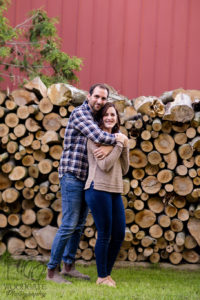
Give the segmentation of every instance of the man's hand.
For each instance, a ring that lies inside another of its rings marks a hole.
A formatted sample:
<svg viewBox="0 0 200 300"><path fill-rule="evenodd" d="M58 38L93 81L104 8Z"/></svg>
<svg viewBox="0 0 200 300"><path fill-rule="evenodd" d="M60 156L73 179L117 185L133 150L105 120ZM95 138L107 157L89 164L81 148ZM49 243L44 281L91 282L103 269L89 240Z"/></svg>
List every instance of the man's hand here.
<svg viewBox="0 0 200 300"><path fill-rule="evenodd" d="M104 159L113 149L113 146L108 146L102 145L97 149L96 149L93 153L95 157L96 158L100 159Z"/></svg>

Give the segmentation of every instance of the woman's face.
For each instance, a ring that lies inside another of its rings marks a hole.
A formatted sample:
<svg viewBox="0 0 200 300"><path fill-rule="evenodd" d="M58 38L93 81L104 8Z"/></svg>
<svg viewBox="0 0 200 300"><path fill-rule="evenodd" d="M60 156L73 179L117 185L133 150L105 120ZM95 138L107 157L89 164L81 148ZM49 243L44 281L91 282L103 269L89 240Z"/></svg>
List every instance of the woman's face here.
<svg viewBox="0 0 200 300"><path fill-rule="evenodd" d="M103 130L111 133L112 132L112 128L114 127L117 122L117 116L116 111L114 107L109 107L104 116L103 117Z"/></svg>

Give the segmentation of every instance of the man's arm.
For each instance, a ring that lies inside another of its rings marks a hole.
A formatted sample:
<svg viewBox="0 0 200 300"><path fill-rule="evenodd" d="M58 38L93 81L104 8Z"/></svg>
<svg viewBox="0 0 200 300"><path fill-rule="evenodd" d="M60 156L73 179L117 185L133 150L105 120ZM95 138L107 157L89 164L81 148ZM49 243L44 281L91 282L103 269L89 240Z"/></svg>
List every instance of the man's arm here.
<svg viewBox="0 0 200 300"><path fill-rule="evenodd" d="M81 133L89 139L91 139L94 143L99 144L113 145L116 141L115 135L107 133L101 130L98 126L94 121L93 117L91 115L87 110L83 111L79 110L81 111L76 111L73 116L73 122L76 130L80 131Z"/></svg>

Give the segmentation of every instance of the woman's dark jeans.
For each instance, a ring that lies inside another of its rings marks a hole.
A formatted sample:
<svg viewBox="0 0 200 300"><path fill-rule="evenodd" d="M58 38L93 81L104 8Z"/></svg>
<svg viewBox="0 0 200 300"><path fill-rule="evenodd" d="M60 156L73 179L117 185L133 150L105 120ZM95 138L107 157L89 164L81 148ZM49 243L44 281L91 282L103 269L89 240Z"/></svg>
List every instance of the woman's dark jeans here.
<svg viewBox="0 0 200 300"><path fill-rule="evenodd" d="M91 211L98 231L98 235L95 247L95 251L98 277L105 277L111 274L112 268L120 249L121 244L124 238L125 232L125 217L124 208L121 196L119 193L111 193L102 191L94 190L91 184L91 188L85 191L85 199Z"/></svg>

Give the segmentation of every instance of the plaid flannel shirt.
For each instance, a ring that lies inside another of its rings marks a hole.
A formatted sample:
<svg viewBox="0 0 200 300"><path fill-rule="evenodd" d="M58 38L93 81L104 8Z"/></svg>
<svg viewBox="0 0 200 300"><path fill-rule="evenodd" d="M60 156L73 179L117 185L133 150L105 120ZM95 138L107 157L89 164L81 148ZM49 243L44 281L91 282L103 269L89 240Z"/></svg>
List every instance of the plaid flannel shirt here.
<svg viewBox="0 0 200 300"><path fill-rule="evenodd" d="M65 132L64 143L64 147L60 161L59 172L60 179L66 172L70 172L74 174L78 178L83 181L86 180L88 171L87 146L87 139L91 139L95 143L111 145L115 143L115 135L107 133L101 130L95 122L93 117L92 112L86 99L82 105L74 109L71 114Z"/></svg>

